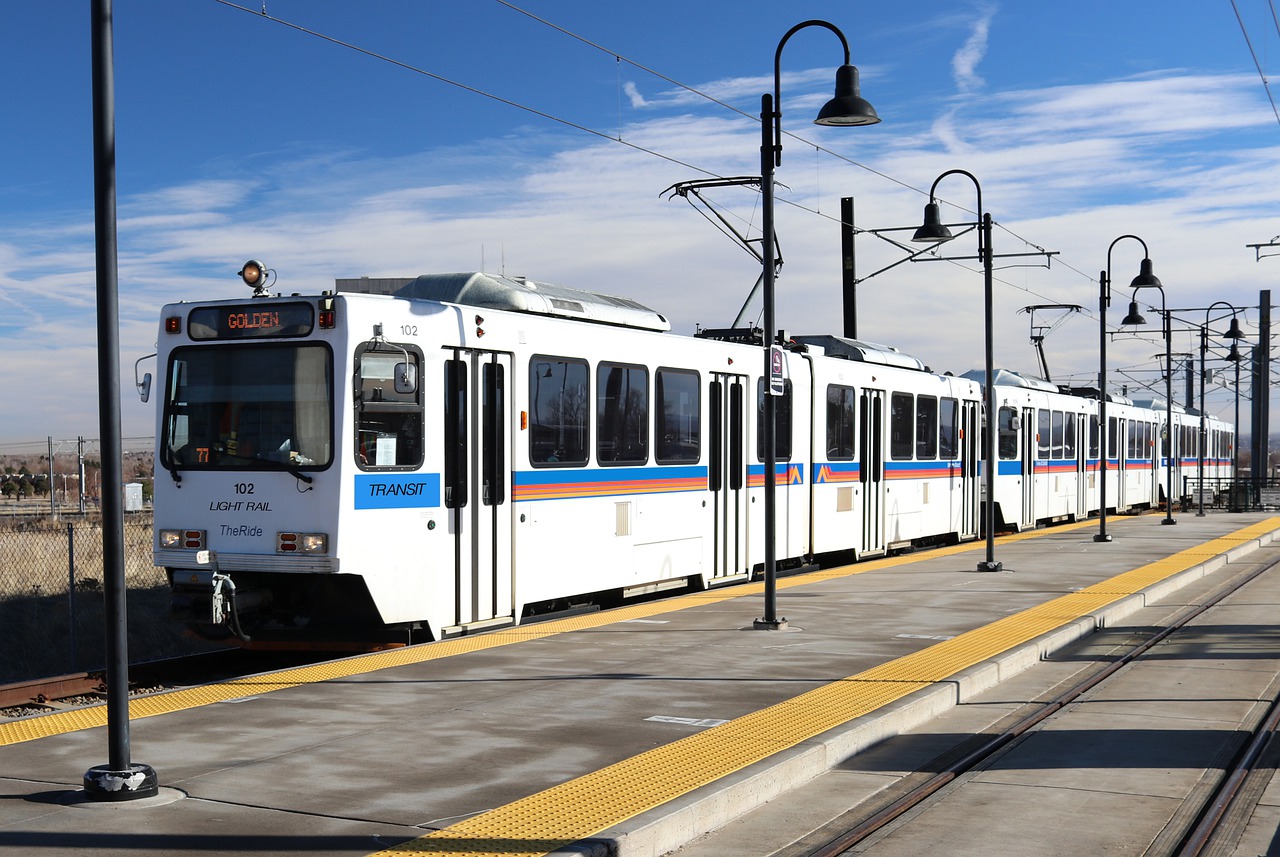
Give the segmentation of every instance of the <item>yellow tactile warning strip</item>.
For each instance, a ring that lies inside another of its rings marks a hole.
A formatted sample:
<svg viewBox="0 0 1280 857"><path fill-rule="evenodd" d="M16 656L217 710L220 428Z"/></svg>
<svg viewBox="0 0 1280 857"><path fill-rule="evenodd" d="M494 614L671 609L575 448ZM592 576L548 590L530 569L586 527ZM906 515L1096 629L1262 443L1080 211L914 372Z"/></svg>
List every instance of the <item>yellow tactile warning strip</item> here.
<svg viewBox="0 0 1280 857"><path fill-rule="evenodd" d="M621 822L944 679L1106 605L1280 527L1280 518L1273 518L947 640L936 645L631 758L371 856L382 857L409 855L488 857L502 855L542 855L597 834Z"/></svg>
<svg viewBox="0 0 1280 857"><path fill-rule="evenodd" d="M262 695L268 692L448 657L679 610L761 593L762 582L708 590L675 598L571 618L509 628L483 634L381 652L139 698L131 700L129 710L131 720L164 714L224 701ZM105 704L0 723L0 747L106 725L107 713ZM968 542L922 553L898 556L783 578L776 582L781 589L974 550L983 543ZM1092 525L1087 522L1001 537L1000 542L1043 536Z"/></svg>

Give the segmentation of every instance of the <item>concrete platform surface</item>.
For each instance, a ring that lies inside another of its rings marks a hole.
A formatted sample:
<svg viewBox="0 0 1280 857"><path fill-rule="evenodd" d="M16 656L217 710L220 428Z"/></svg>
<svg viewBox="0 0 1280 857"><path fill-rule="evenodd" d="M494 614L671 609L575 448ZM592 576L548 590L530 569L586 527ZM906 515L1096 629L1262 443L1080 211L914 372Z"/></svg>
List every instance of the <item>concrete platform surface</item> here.
<svg viewBox="0 0 1280 857"><path fill-rule="evenodd" d="M994 686L1003 688L1043 656L1185 587L1268 544L1280 522L1262 514L1177 515L1178 527L1164 527L1157 516L1110 519L1111 544L1093 543L1096 524L1056 528L996 541L1003 573L975 572L982 542L781 579L777 604L789 627L781 632L752 630L762 608L759 583L349 660L324 670L241 680L197 703L177 692L172 703L136 704L130 731L132 760L154 766L163 790L157 799L87 804L78 792L85 770L108 760L105 728L79 726L37 737L0 722L0 854L374 854L405 842L403 854L665 854L787 792L820 785L821 777L886 738L920 726Z"/></svg>

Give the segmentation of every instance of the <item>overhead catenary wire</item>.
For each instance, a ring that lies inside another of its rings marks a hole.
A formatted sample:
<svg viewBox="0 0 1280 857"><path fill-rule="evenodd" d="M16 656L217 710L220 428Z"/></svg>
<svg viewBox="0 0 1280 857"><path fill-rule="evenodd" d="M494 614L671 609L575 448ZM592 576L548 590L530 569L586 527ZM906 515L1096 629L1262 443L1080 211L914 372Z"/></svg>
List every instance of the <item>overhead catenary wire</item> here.
<svg viewBox="0 0 1280 857"><path fill-rule="evenodd" d="M1248 33L1248 31L1235 0L1231 0L1231 5L1237 19L1250 54L1261 80L1276 119L1280 124L1280 112L1270 88L1268 79L1263 69ZM1273 20L1277 20L1274 5L1271 8ZM1277 22L1277 29L1280 33L1280 22Z"/></svg>

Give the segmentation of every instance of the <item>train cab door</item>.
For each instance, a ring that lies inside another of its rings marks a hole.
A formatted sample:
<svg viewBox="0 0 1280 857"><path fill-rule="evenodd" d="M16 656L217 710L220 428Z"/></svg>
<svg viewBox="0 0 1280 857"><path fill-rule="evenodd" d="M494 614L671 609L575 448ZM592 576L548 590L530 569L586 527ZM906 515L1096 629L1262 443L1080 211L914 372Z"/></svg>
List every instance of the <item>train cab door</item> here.
<svg viewBox="0 0 1280 857"><path fill-rule="evenodd" d="M864 388L859 398L858 428L859 480L862 497L862 528L860 553L883 553L886 547L886 532L885 523L887 502L884 457L884 446L886 415L885 391Z"/></svg>
<svg viewBox="0 0 1280 857"><path fill-rule="evenodd" d="M455 348L445 362L445 402L442 410L444 447L444 498L454 550L454 627L445 630L453 633L512 621L514 610L511 499L511 401L512 357L508 354Z"/></svg>
<svg viewBox="0 0 1280 857"><path fill-rule="evenodd" d="M712 499L713 562L709 581L715 581L747 574L751 571L747 548L748 499L745 454L745 376L716 373L712 376L708 393L710 425L709 434L708 486Z"/></svg>
<svg viewBox="0 0 1280 857"><path fill-rule="evenodd" d="M1036 521L1036 511L1035 496L1036 484L1035 463L1040 441L1038 431L1037 413L1034 407L1021 408L1021 441L1020 451L1022 478L1022 496L1020 530L1034 528ZM1049 438L1045 437L1045 443L1049 443Z"/></svg>
<svg viewBox="0 0 1280 857"><path fill-rule="evenodd" d="M965 400L962 404L961 417L960 447L961 461L961 513L959 536L963 539L977 536L979 516L979 478L981 459L979 421L979 402Z"/></svg>

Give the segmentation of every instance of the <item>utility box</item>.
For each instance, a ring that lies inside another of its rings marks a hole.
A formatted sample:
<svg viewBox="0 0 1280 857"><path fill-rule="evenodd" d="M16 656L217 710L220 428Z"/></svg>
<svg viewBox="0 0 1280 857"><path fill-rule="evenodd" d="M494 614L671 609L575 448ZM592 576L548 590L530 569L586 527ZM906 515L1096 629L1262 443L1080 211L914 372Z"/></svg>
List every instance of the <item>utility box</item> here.
<svg viewBox="0 0 1280 857"><path fill-rule="evenodd" d="M141 483L134 482L124 484L124 510L127 512L140 512L143 508L143 487Z"/></svg>

